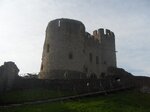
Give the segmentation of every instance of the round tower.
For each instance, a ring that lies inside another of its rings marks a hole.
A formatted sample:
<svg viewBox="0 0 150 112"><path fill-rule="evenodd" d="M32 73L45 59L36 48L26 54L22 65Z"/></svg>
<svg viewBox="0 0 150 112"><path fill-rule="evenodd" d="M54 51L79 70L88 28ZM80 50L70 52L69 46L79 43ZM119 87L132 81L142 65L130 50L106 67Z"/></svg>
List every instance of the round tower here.
<svg viewBox="0 0 150 112"><path fill-rule="evenodd" d="M44 44L43 49L42 61L41 65L41 69L39 74L39 78L42 79L57 79L74 78L72 79L79 78L84 78L85 76L85 74L83 74L84 56L83 52L84 46L84 42L85 28L83 24L79 21L68 19L55 19L57 20L50 21L46 29L46 35Z"/></svg>

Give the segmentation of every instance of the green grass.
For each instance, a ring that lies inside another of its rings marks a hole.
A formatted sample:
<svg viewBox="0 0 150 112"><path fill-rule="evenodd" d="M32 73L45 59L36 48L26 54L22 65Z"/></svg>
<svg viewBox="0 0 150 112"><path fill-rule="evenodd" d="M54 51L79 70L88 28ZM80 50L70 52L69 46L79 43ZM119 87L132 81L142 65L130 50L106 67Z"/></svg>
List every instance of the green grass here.
<svg viewBox="0 0 150 112"><path fill-rule="evenodd" d="M44 112L48 111L53 112L150 112L150 94L144 94L134 91L127 91L125 92L119 92L114 94L110 94L105 96L93 97L81 99L75 100L66 101L62 102L49 103L33 105L28 105L17 107L4 108L0 108L0 111L3 112Z"/></svg>

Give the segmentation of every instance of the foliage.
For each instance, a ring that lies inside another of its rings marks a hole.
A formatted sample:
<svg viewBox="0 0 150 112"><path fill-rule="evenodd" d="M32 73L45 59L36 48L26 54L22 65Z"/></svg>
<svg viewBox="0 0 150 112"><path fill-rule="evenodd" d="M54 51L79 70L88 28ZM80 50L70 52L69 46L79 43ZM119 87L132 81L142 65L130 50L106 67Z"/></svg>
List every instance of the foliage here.
<svg viewBox="0 0 150 112"><path fill-rule="evenodd" d="M58 102L41 104L33 105L27 105L18 107L8 108L0 108L2 111L9 112L42 112L46 111L59 112L97 112L150 112L150 94L145 94L134 91L128 91L124 92L121 92L104 96L92 97L82 99L66 101L64 102Z"/></svg>

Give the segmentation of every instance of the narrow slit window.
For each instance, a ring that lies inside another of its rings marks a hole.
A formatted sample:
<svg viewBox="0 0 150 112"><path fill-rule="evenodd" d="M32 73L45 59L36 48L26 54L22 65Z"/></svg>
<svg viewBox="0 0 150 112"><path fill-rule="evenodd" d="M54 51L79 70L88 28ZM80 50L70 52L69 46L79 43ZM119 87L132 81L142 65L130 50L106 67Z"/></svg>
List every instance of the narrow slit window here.
<svg viewBox="0 0 150 112"><path fill-rule="evenodd" d="M102 63L105 65L107 65L107 62L105 61Z"/></svg>
<svg viewBox="0 0 150 112"><path fill-rule="evenodd" d="M70 58L68 59L73 59L73 54L74 53L70 52L68 57Z"/></svg>
<svg viewBox="0 0 150 112"><path fill-rule="evenodd" d="M92 57L93 59L92 54L93 53L89 53L89 59L91 63L92 61Z"/></svg>
<svg viewBox="0 0 150 112"><path fill-rule="evenodd" d="M99 64L99 58L100 57L96 56L96 64Z"/></svg>

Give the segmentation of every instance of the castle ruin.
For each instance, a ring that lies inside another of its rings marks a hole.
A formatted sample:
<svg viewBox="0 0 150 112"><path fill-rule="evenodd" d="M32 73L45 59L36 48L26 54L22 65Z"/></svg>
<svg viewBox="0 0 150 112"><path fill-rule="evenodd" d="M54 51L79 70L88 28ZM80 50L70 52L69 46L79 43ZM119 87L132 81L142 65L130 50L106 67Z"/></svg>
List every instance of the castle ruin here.
<svg viewBox="0 0 150 112"><path fill-rule="evenodd" d="M95 78L100 78L106 75L108 75L107 71L109 67L116 67L116 61L115 40L115 36L113 32L107 29L105 30L101 28L97 30L93 31L93 35L85 31L85 27L83 23L79 21L70 19L55 19L57 20L50 21L46 29L46 35L44 44L43 49L41 68L39 75L40 80L41 79L74 79Z"/></svg>

